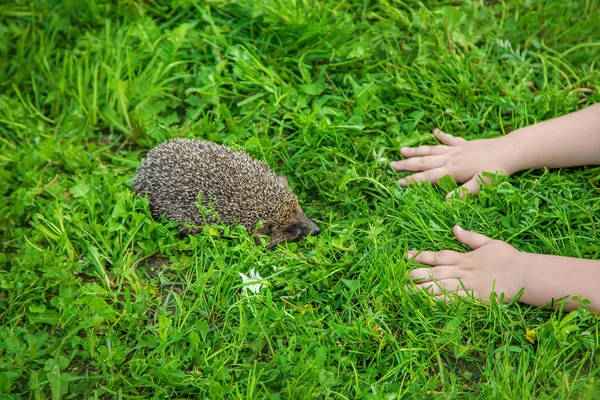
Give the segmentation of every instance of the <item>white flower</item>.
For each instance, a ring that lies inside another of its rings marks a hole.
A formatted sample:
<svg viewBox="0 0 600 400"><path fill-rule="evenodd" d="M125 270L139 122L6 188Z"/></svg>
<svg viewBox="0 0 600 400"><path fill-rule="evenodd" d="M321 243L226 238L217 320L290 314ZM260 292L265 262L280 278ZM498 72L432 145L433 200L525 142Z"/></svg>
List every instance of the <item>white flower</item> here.
<svg viewBox="0 0 600 400"><path fill-rule="evenodd" d="M251 269L249 273L250 277L249 277L242 273L239 273L243 283L259 281L263 281L263 279L258 272L256 272L253 267L253 269ZM256 294L258 294L264 285L260 283L256 283L245 286L244 288Z"/></svg>

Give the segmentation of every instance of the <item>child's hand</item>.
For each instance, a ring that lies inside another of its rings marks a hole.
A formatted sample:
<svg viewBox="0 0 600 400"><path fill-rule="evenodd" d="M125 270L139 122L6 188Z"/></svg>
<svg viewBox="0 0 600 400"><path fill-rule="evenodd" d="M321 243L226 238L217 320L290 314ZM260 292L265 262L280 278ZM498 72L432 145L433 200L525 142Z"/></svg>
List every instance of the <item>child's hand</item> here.
<svg viewBox="0 0 600 400"><path fill-rule="evenodd" d="M516 149L511 149L510 145L504 138L486 139L467 141L435 129L432 134L445 145L431 146L422 146L415 148L401 148L401 154L408 159L390 163L391 167L398 171L406 171L419 172L399 180L400 185L405 186L418 182L428 180L434 184L445 175L450 175L457 183L463 183L460 198L464 197L465 191L476 195L479 191L482 181L490 182L489 178L482 176L483 172L511 174L515 172L510 165ZM451 196L454 192L450 192L447 197Z"/></svg>
<svg viewBox="0 0 600 400"><path fill-rule="evenodd" d="M466 231L455 225L453 232L459 241L471 247L473 251L466 253L459 253L452 251L423 251L417 254L415 250L407 253L407 258L414 258L415 262L432 266L432 268L419 268L411 271L410 276L418 287L441 299L446 299L444 292L455 293L460 296L469 296L489 300L492 290L499 295L504 292L504 302L508 302L516 296L523 286L523 275L526 268L524 264L524 254L505 242L492 239L478 233Z"/></svg>

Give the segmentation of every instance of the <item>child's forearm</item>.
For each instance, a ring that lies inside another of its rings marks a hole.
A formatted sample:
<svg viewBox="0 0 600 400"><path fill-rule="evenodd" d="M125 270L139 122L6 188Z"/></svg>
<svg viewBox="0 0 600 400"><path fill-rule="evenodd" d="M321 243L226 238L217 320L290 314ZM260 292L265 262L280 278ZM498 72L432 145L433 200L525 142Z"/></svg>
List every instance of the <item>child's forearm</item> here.
<svg viewBox="0 0 600 400"><path fill-rule="evenodd" d="M520 301L536 306L545 306L554 301L554 306L560 305L560 300L565 298L565 310L570 311L576 309L580 303L571 299L576 295L591 302L587 307L600 314L600 261L526 253L520 253L518 257L523 257L520 261L523 265L521 278L524 291Z"/></svg>
<svg viewBox="0 0 600 400"><path fill-rule="evenodd" d="M505 144L509 143L514 152L510 161L511 167L509 173L532 168L554 168L571 167L587 165L600 165L600 103L582 110L520 129L511 133L504 138Z"/></svg>

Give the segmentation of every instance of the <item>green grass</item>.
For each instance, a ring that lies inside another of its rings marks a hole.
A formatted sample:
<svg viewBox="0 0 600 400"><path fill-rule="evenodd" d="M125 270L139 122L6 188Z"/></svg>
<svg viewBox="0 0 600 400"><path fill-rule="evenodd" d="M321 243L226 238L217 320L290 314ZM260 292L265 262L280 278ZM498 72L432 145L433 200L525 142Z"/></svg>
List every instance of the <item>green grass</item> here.
<svg viewBox="0 0 600 400"><path fill-rule="evenodd" d="M401 189L387 163L398 158L398 147L432 142L429 132L434 126L466 138L493 137L600 101L600 3L596 1L436 1L280 0L66 1L41 0L0 3L0 393L7 398L145 399L150 398L393 398L593 399L600 394L600 336L598 316L584 309L567 314L518 304L485 306L469 298L442 305L419 293L404 291L412 265L403 260L410 248L467 250L452 238L451 228L454 223L509 242L522 251L600 259L600 168L523 172L484 189L477 199L443 202L452 182ZM257 245L239 228L221 228L221 233L179 238L172 224L151 220L145 200L135 198L130 191L136 167L149 148L172 137L198 137L242 148L288 177L307 214L321 225L321 235L269 251ZM245 295L239 274L253 269L259 272L267 285L258 295ZM537 332L535 344L525 338L526 328Z"/></svg>

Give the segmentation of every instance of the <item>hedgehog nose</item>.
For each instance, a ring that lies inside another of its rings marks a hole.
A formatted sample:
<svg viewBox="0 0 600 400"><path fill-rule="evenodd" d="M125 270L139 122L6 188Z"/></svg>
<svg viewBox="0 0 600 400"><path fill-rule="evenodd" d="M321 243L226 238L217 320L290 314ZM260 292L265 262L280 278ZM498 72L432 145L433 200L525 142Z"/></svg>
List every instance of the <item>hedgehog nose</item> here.
<svg viewBox="0 0 600 400"><path fill-rule="evenodd" d="M316 236L317 235L320 233L320 228L312 221L308 219L308 225L306 231L306 235Z"/></svg>

